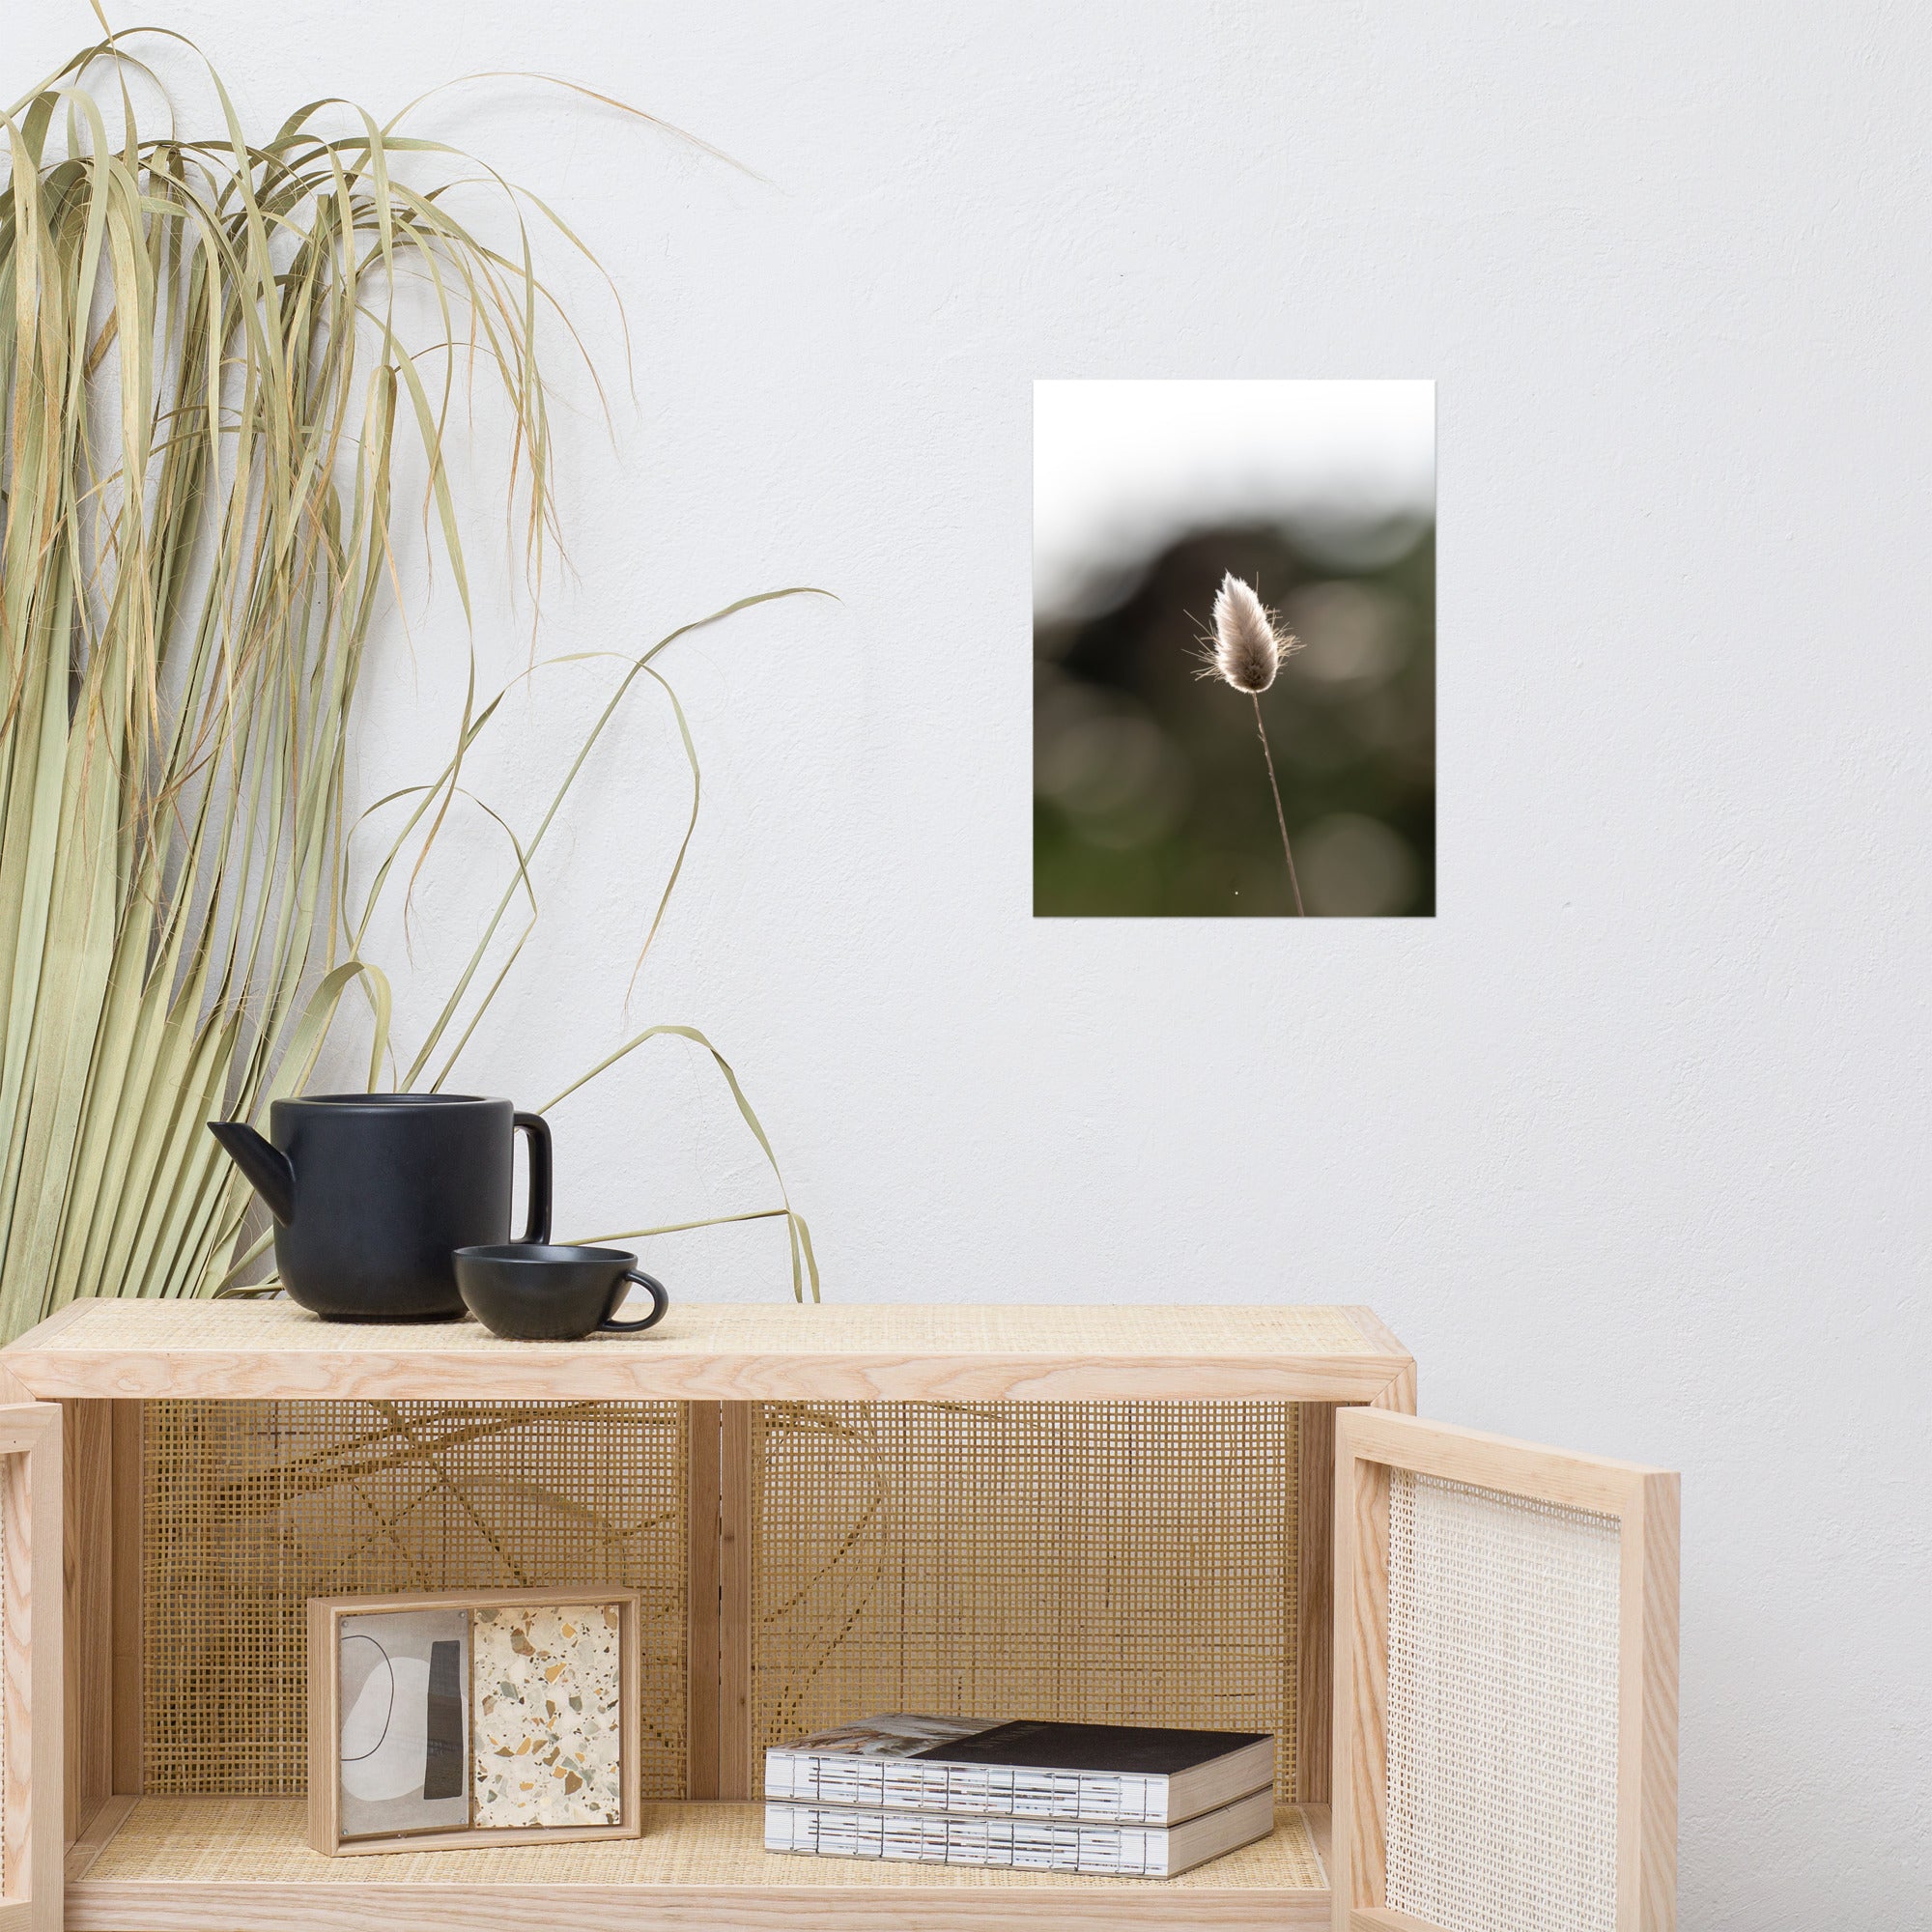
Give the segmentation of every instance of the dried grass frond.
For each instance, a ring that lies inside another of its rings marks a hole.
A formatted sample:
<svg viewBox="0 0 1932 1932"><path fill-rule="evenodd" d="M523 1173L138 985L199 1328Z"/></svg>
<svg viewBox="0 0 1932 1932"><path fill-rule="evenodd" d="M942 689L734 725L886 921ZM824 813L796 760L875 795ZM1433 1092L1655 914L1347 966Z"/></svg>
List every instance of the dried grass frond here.
<svg viewBox="0 0 1932 1932"><path fill-rule="evenodd" d="M377 1019L372 1087L388 1057L389 986L346 914L346 741L371 626L397 573L397 470L412 440L426 471L421 509L467 615L471 596L445 450L468 384L492 384L511 407L506 506L533 588L556 536L549 393L539 336L576 339L535 269L534 228L582 246L544 207L483 168L516 240L500 249L454 216L449 190L477 167L455 150L340 102L316 101L250 142L218 74L204 63L219 131L191 138L158 77L127 44L139 30L107 34L0 114L0 1339L80 1294L206 1293L236 1267L249 1194L202 1123L257 1115L306 1083L344 994L359 985ZM462 795L462 758L482 723L467 705L450 765L422 803L433 830ZM437 339L413 340L401 296L413 277L434 291ZM797 1281L810 1242L787 1209Z"/></svg>

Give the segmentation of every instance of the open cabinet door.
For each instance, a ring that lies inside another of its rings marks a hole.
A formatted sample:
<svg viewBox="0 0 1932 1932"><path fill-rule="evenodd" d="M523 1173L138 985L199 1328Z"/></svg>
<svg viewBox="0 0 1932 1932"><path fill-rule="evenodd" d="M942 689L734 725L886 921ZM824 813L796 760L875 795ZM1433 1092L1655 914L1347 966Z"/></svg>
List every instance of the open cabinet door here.
<svg viewBox="0 0 1932 1932"><path fill-rule="evenodd" d="M1675 1473L1555 1451L1381 1410L1344 1408L1337 1413L1333 1870L1336 1932L1673 1932L1675 1918L1679 1481Z"/></svg>
<svg viewBox="0 0 1932 1932"><path fill-rule="evenodd" d="M60 1932L63 1916L63 1664L61 1644L64 1532L61 1491L61 1409L56 1403L0 1404L0 1932Z"/></svg>

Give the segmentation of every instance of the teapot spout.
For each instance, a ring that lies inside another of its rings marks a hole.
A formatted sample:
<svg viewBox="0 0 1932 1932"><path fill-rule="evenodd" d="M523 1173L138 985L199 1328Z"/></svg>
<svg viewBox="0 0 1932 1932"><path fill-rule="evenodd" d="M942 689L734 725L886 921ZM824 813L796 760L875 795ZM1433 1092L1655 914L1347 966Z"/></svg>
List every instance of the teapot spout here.
<svg viewBox="0 0 1932 1932"><path fill-rule="evenodd" d="M295 1174L289 1158L253 1128L242 1122L208 1122L209 1130L233 1158L277 1221L285 1225L292 1221L295 1210Z"/></svg>

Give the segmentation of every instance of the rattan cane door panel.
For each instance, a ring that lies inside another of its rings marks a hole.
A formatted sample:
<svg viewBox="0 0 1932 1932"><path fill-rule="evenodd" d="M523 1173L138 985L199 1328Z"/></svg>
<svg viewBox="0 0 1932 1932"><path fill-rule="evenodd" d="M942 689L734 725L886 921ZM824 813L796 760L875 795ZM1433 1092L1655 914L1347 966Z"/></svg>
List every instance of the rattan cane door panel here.
<svg viewBox="0 0 1932 1932"><path fill-rule="evenodd" d="M761 1405L755 1409L751 1698L755 1793L765 1747L805 1731L888 1710L1272 1731L1280 1795L1295 1794L1298 1598L1298 1429L1295 1404L1079 1403Z"/></svg>
<svg viewBox="0 0 1932 1932"><path fill-rule="evenodd" d="M1439 1932L1670 1932L1674 1918L1677 1478L1667 1472L1546 1450L1384 1412L1346 1411L1338 1418L1335 1841L1337 1928L1439 1928Z"/></svg>
<svg viewBox="0 0 1932 1932"><path fill-rule="evenodd" d="M674 1403L289 1402L156 1402L146 1405L143 1462L143 1746L145 1789L154 1794L298 1796L306 1789L305 1605L308 1598L365 1592L623 1584L641 1591L643 1796L657 1801L685 1795L685 1405Z"/></svg>

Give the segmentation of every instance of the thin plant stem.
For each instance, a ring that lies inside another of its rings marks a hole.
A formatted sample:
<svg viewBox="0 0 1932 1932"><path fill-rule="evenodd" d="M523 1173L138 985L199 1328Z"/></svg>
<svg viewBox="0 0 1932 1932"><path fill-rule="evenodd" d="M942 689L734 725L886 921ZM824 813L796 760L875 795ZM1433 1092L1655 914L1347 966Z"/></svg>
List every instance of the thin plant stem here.
<svg viewBox="0 0 1932 1932"><path fill-rule="evenodd" d="M1296 916L1306 917L1287 831L1281 797L1257 694L1250 693L1256 716L1258 734L1261 739L1277 815Z"/></svg>

